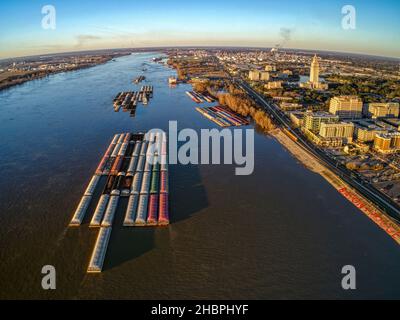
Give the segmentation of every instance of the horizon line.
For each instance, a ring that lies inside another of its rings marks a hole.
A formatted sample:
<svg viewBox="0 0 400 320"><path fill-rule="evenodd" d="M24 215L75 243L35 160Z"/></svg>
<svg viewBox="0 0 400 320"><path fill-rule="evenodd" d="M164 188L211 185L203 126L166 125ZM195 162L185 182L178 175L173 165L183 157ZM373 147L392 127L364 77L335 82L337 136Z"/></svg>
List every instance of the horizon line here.
<svg viewBox="0 0 400 320"><path fill-rule="evenodd" d="M190 48L197 49L195 48L222 49L226 48L235 49L245 49L264 50L273 49L274 47L270 46L266 47L248 46L211 46L205 45L201 46L181 45L175 46L146 46L140 47L118 48L111 48L91 49L83 50L75 51L77 50L55 52L39 54L29 55L25 55L2 58L0 60L2 62L7 60L28 58L32 58L36 57L57 55L90 52L120 50L118 51L127 50L135 50L156 49L161 50L179 48ZM323 49L315 49L293 48L278 48L279 51L289 50L292 51L320 52L325 53L338 54L359 55L372 58L380 58L398 60L400 61L400 57L371 54L359 52L340 51L336 51Z"/></svg>

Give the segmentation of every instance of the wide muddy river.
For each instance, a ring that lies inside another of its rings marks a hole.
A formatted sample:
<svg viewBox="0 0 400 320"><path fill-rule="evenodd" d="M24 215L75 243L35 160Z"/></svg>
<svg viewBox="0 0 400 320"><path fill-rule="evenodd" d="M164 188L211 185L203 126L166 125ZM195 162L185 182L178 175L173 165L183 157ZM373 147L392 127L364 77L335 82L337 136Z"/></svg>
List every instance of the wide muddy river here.
<svg viewBox="0 0 400 320"><path fill-rule="evenodd" d="M114 133L146 131L153 128L168 129L168 120L177 120L179 128L218 128L195 110L196 104L184 94L191 86L183 84L173 88L168 87L168 77L176 72L151 60L157 53L142 53L123 57L92 68L54 75L0 92L0 298L135 299L203 299L376 298L400 298L400 248L390 237L343 197L323 178L307 169L293 157L273 138L256 130L255 137L255 171L250 176L235 176L235 165L170 165L170 203L171 225L165 228L122 228L123 210L117 212L103 270L102 274L87 274L86 271L98 230L88 228L89 214L80 228L68 228L69 222L86 186ZM143 73L146 77L145 84L154 86L154 97L147 106L138 105L135 117L123 112L115 113L112 106L113 97L120 91L138 89L130 80ZM357 290L345 292L341 286L343 265L353 265L357 271ZM41 286L43 265L53 265L56 269L56 290L44 291Z"/></svg>

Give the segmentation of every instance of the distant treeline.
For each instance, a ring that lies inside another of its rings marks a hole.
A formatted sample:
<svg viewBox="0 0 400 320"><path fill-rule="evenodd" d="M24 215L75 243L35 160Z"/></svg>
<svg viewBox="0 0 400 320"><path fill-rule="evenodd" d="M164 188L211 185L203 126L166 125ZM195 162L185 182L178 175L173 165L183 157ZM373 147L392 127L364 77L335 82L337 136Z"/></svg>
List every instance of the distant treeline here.
<svg viewBox="0 0 400 320"><path fill-rule="evenodd" d="M80 63L74 66L67 67L63 69L47 70L41 70L31 71L21 74L12 75L8 76L0 81L0 90L24 83L28 81L43 78L52 74L73 71L81 69L89 68L97 65L105 63L110 60L117 57L122 56L122 54L111 54L113 55L102 56L98 57L96 56L92 58L96 59L91 62L86 62Z"/></svg>

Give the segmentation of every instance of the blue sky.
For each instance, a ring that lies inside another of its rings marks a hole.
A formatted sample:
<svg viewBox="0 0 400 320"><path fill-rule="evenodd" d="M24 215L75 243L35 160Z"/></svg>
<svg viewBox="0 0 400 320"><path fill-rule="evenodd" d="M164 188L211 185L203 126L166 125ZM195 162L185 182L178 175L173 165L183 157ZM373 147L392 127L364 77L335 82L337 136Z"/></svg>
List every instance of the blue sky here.
<svg viewBox="0 0 400 320"><path fill-rule="evenodd" d="M0 58L58 52L92 49L132 47L190 45L252 46L269 47L279 44L289 48L317 49L371 54L396 57L400 57L400 1L394 0L371 1L365 0L320 0L301 1L285 0L209 1L141 0L96 1L92 0L78 1L72 0L56 1L17 0L0 3ZM356 30L343 30L341 23L342 17L341 8L348 3L356 8ZM49 4L54 5L56 12L56 30L44 30L41 25L42 15L41 10L43 6ZM286 41L282 35L282 30L290 30Z"/></svg>

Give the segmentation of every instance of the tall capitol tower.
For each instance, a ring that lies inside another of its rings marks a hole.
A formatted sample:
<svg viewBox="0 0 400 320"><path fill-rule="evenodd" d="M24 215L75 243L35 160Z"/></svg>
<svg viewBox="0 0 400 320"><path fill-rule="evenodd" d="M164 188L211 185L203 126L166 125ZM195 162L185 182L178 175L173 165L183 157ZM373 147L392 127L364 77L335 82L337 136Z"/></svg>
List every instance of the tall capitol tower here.
<svg viewBox="0 0 400 320"><path fill-rule="evenodd" d="M319 64L317 55L315 54L311 64L310 77L310 82L314 87L318 87L319 83Z"/></svg>

